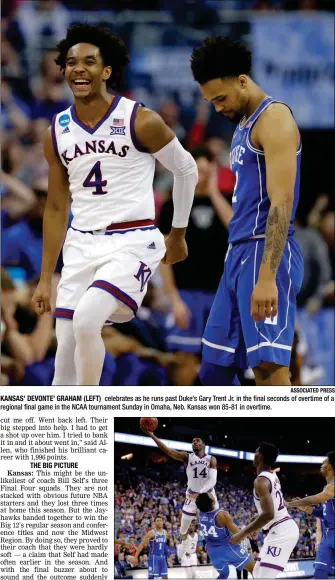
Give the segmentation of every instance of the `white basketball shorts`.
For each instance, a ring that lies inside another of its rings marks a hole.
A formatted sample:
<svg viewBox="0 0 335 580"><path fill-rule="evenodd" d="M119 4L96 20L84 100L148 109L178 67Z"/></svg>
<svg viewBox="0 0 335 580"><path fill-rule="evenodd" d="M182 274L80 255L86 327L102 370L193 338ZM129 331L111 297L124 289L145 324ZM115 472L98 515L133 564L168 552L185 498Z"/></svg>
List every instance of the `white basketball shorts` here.
<svg viewBox="0 0 335 580"><path fill-rule="evenodd" d="M190 554L190 556L186 556L186 554L183 555L181 559L181 566L188 567L193 566L197 566L198 564L197 557L196 553L192 553L194 554Z"/></svg>
<svg viewBox="0 0 335 580"><path fill-rule="evenodd" d="M270 527L259 555L260 563L260 567L272 568L279 571L283 571L288 561L292 551L298 542L299 536L299 528L293 519L289 517L286 517L270 526Z"/></svg>
<svg viewBox="0 0 335 580"><path fill-rule="evenodd" d="M182 513L180 531L181 534L185 534L188 530L190 524L193 519L196 519L197 515L197 511L196 500L192 498L186 494L186 498L182 509ZM215 504L214 509L218 509L219 505L217 499L215 491L214 490L209 493L210 497L215 500Z"/></svg>
<svg viewBox="0 0 335 580"><path fill-rule="evenodd" d="M157 227L153 226L149 228L126 230L116 230L104 235L101 231L92 233L84 232L69 228L63 248L63 267L57 293L55 317L72 320L74 312L80 300L88 288L94 287L102 289L114 296L118 301L118 308L111 317L111 321L117 323L129 321L134 317L145 295L149 279L158 266L165 253L165 239Z"/></svg>

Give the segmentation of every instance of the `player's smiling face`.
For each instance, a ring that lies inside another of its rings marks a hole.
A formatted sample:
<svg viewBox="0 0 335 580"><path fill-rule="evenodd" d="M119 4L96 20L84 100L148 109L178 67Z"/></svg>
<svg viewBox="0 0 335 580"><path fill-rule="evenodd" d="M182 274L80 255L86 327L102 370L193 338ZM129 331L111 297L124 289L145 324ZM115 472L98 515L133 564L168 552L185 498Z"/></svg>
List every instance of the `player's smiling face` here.
<svg viewBox="0 0 335 580"><path fill-rule="evenodd" d="M204 445L203 441L199 438L194 438L192 441L192 447L193 451L200 451L203 449Z"/></svg>
<svg viewBox="0 0 335 580"><path fill-rule="evenodd" d="M232 122L237 122L241 120L244 114L248 101L247 75L240 75L239 77L233 78L215 78L199 86L204 99L210 102L214 105L216 112L223 114Z"/></svg>
<svg viewBox="0 0 335 580"><path fill-rule="evenodd" d="M76 99L84 99L101 93L101 89L104 83L109 77L111 73L111 67L105 67L98 47L87 43L78 43L70 48L67 54L65 73L65 77Z"/></svg>

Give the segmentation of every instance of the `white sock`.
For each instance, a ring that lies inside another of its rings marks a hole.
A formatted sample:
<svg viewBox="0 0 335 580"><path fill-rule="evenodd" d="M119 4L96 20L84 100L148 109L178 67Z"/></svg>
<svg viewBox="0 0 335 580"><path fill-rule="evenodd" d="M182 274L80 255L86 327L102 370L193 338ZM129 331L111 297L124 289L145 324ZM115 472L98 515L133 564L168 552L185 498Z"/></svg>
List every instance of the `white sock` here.
<svg viewBox="0 0 335 580"><path fill-rule="evenodd" d="M260 578L267 579L276 578L280 571L278 569L266 567L264 566L260 566L260 562L257 562L254 568L253 572L254 578Z"/></svg>
<svg viewBox="0 0 335 580"><path fill-rule="evenodd" d="M74 361L75 345L75 340L72 320L58 318L56 321L56 326L57 348L55 360L55 372L52 385L63 386L73 386L77 385L76 371Z"/></svg>
<svg viewBox="0 0 335 580"><path fill-rule="evenodd" d="M90 287L81 299L74 313L73 322L74 333L76 344L74 359L76 369L78 385L99 385L101 375L105 356L105 348L101 333L102 328L105 322L118 307L118 302L112 295L105 291L98 288Z"/></svg>

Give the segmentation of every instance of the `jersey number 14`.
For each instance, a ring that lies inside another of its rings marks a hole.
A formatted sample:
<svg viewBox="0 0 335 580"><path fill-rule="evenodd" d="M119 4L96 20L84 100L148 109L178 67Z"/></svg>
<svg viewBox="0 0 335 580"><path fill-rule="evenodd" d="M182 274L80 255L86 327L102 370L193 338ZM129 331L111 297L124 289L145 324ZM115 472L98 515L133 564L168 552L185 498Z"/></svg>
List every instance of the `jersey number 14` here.
<svg viewBox="0 0 335 580"><path fill-rule="evenodd" d="M198 471L198 467L195 467L193 470L194 476L193 474L193 478L197 478L201 477L206 478L208 477L208 473L205 467L204 469L203 467L202 472L201 470L198 475Z"/></svg>

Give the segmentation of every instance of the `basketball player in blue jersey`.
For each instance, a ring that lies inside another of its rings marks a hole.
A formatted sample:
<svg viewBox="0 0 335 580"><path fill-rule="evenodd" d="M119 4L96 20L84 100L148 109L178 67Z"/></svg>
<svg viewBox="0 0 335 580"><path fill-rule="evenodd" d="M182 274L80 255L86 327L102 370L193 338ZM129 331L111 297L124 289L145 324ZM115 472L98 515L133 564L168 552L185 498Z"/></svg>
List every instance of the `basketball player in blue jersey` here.
<svg viewBox="0 0 335 580"><path fill-rule="evenodd" d="M238 124L232 139L230 159L236 182L233 197L233 216L229 225L229 245L225 260L224 272L211 311L203 337L203 361L200 373L201 382L206 385L232 385L238 369L253 367L257 385L290 385L289 368L294 331L296 297L301 285L303 274L303 258L299 247L293 236L293 223L299 196L301 141L299 131L291 111L288 106L265 93L250 77L251 52L239 42L221 37L213 37L205 40L202 46L193 50L191 64L193 75L205 100L213 103L215 110Z"/></svg>
<svg viewBox="0 0 335 580"><path fill-rule="evenodd" d="M196 505L200 512L199 517L199 526L206 542L206 549L208 553L212 564L219 573L218 578L223 579L229 577L229 564L233 565L237 570L245 569L252 573L255 563L246 550L238 546L233 545L229 542L232 535L239 532L240 530L229 513L219 508L215 510L215 503L208 493L200 493L196 500Z"/></svg>
<svg viewBox="0 0 335 580"><path fill-rule="evenodd" d="M320 519L322 523L322 538L316 556L314 565L315 569L314 579L328 578L328 574L335 575L335 451L330 451L321 466L320 470L327 483L322 492L317 494L285 503L287 507L296 507ZM314 507L310 510L310 506L315 506L321 503L321 507Z"/></svg>
<svg viewBox="0 0 335 580"><path fill-rule="evenodd" d="M167 559L169 553L167 547L167 532L163 528L163 518L160 516L156 516L154 523L154 527L145 535L136 551L135 556L130 559L131 563L136 566L138 563L138 558L144 547L149 543L148 572L148 579L159 578L168 578Z"/></svg>
<svg viewBox="0 0 335 580"><path fill-rule="evenodd" d="M58 344L53 385L99 385L106 348L100 333L105 321L126 322L134 317L146 293L148 281L161 261L172 264L187 258L185 235L197 180L197 167L191 155L185 151L174 134L158 114L125 97L108 93L107 85L118 89L123 72L129 62L127 50L122 40L105 27L82 24L68 28L66 37L57 45L58 55L56 61L63 72L74 97L74 105L56 115L45 137L44 150L49 166L48 197L44 216L42 270L39 283L33 298L34 310L40 315L50 310L51 278L65 237L63 253L64 264L56 301L56 332ZM156 227L152 184L155 170L155 157L174 174L173 202L174 212L171 231L166 240ZM69 189L72 197L73 220L68 232Z"/></svg>

